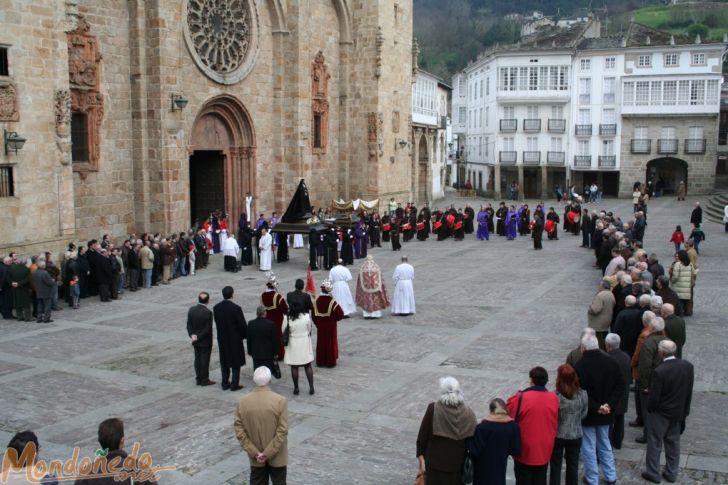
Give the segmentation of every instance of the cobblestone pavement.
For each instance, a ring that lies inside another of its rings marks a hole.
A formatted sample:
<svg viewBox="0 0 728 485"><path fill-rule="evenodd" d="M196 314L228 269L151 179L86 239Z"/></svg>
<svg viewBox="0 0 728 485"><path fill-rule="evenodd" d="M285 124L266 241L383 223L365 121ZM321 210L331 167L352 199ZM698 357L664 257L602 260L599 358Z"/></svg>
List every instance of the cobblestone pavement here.
<svg viewBox="0 0 728 485"><path fill-rule="evenodd" d="M290 399L290 484L412 484L416 468L415 438L426 404L438 396L437 378L450 374L460 379L468 402L479 416L485 416L489 398L507 396L527 385L527 369L543 364L551 374L576 344L580 329L586 324L586 309L599 280L591 252L580 248L581 238L563 234L559 241L545 241L543 252L533 252L530 239L478 241L472 235L462 242L412 241L399 254L385 248L372 251L388 280L400 256L407 253L416 270L417 315L366 321L359 316L343 321L339 331L341 358L336 369L315 369L317 394L294 396L288 372L272 388ZM141 291L106 305L85 299L79 311L66 309L54 315L55 323L41 324L0 321L3 340L0 344L0 441L7 442L14 431L29 428L39 433L45 458L66 458L75 444L90 454L96 447L96 425L106 417L121 416L126 424L127 444L139 440L159 464L176 465L177 471L164 473L162 484L245 484L249 467L232 431L233 404L252 387L250 363L243 369L244 390L236 393L194 386L192 355L185 329L186 312L200 290L211 290L215 304L225 283L233 286L248 318L252 316L264 283L263 273L250 268L234 275L222 272L222 257L216 256L211 267L192 277L177 279L170 286ZM685 356L697 366L693 412L682 440L683 467L680 484L727 483L728 378L725 372L726 281L728 238L721 225L706 223L707 242L703 242L694 316L690 318ZM658 198L649 207L646 248L657 253L663 263L671 261L670 234L677 223L687 229L691 205ZM624 448L618 452L620 483L639 483L645 448L634 442L635 430L628 428ZM290 263L275 266L283 292L291 290L294 279L305 275L307 250L292 250ZM605 200L599 207L627 216L631 201ZM212 378L219 380L216 349L213 353ZM316 272L317 283L324 278L323 272Z"/></svg>

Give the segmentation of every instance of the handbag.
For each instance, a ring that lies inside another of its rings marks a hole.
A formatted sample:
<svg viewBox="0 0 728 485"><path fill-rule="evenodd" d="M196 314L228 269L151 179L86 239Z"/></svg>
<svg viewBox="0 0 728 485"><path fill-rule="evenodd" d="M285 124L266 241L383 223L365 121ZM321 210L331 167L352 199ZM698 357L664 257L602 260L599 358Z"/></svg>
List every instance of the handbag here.
<svg viewBox="0 0 728 485"><path fill-rule="evenodd" d="M426 485L425 473L423 472L418 472L418 473L414 482L414 485Z"/></svg>
<svg viewBox="0 0 728 485"><path fill-rule="evenodd" d="M275 378L280 380L282 376L278 361L273 360L273 364L272 373Z"/></svg>
<svg viewBox="0 0 728 485"><path fill-rule="evenodd" d="M464 461L462 475L462 483L465 485L469 485L473 483L474 476L472 459L471 458L469 451L466 451L465 459Z"/></svg>
<svg viewBox="0 0 728 485"><path fill-rule="evenodd" d="M290 323L287 316L287 323L286 327L283 332L282 337L282 342L284 347L286 347L289 345L290 335Z"/></svg>

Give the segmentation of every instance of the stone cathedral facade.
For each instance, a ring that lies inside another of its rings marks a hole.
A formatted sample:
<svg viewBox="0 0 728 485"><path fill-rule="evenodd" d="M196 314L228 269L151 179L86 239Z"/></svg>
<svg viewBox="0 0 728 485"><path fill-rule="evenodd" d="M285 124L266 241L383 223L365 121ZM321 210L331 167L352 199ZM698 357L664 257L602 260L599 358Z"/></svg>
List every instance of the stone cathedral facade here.
<svg viewBox="0 0 728 485"><path fill-rule="evenodd" d="M328 206L335 197L409 201L416 197L411 181L420 179L411 156L411 90L417 54L412 31L412 0L38 0L10 0L3 4L0 20L0 123L5 133L27 139L22 149L0 151L0 252L60 249L69 241L151 231L165 234L182 230L214 209L226 211L234 227L249 191L256 197L252 212L284 211L300 178L306 179L314 206Z"/></svg>

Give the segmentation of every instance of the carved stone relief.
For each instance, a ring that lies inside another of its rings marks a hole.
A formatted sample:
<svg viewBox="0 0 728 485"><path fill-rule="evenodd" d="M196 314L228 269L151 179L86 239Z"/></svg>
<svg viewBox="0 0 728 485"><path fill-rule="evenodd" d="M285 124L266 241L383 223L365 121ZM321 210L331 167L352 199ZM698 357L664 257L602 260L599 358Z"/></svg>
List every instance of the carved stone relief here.
<svg viewBox="0 0 728 485"><path fill-rule="evenodd" d="M368 141L369 155L369 160L371 161L376 160L377 156L378 127L377 114L373 112L369 112L367 118Z"/></svg>
<svg viewBox="0 0 728 485"><path fill-rule="evenodd" d="M19 119L18 98L16 89L13 84L0 85L0 121L18 121Z"/></svg>
<svg viewBox="0 0 728 485"><path fill-rule="evenodd" d="M392 132L395 133L399 133L400 127L400 112L396 110L392 112Z"/></svg>
<svg viewBox="0 0 728 485"><path fill-rule="evenodd" d="M377 78L381 76L382 70L382 53L384 42L384 38L381 26L379 26L377 31L376 44L376 50L377 54L376 61L375 75Z"/></svg>
<svg viewBox="0 0 728 485"><path fill-rule="evenodd" d="M61 163L65 165L71 162L71 146L70 133L71 111L71 96L69 90L56 90L54 97L55 118L56 144L62 155Z"/></svg>
<svg viewBox="0 0 728 485"><path fill-rule="evenodd" d="M320 118L320 146L315 146L315 137L311 136L313 153L318 154L323 154L327 152L328 138L328 129L329 107L328 97L329 93L329 80L331 76L328 72L328 67L325 63L325 58L321 50L316 55L312 64L312 130L313 132L316 118Z"/></svg>
<svg viewBox="0 0 728 485"><path fill-rule="evenodd" d="M73 167L77 171L93 170L97 169L100 156L100 130L104 112L104 98L100 91L100 73L102 56L98 49L98 41L90 32L90 26L83 16L79 15L77 29L68 33L70 96L71 112L84 113L87 118L87 142L88 160L80 162Z"/></svg>

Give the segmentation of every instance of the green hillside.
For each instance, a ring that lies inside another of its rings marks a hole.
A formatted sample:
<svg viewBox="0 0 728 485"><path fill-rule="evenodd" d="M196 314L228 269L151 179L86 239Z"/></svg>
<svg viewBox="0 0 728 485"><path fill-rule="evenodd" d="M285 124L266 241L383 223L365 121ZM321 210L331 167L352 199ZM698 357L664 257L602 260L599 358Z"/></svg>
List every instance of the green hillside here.
<svg viewBox="0 0 728 485"><path fill-rule="evenodd" d="M657 29L669 31L677 35L694 35L699 32L702 38L706 38L705 32L707 32L707 39L720 41L728 30L728 3L691 3L666 6L657 6L642 8L632 12L634 21Z"/></svg>

